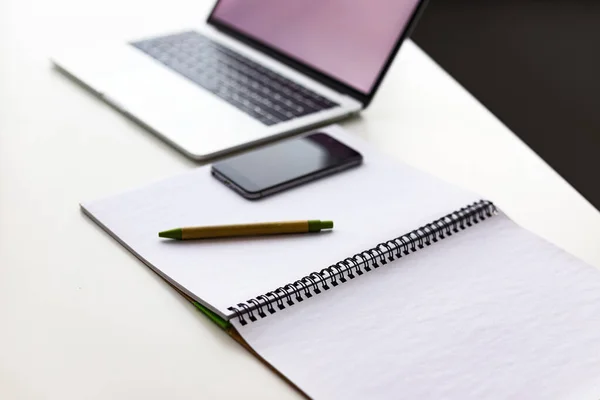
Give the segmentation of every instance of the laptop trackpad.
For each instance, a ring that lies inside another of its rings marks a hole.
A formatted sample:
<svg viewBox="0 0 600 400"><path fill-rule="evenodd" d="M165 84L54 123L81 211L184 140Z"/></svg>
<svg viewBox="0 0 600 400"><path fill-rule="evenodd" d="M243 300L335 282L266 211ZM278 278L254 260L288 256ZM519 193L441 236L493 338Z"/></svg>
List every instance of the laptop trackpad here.
<svg viewBox="0 0 600 400"><path fill-rule="evenodd" d="M61 65L104 96L107 100L142 122L156 132L194 156L214 153L268 136L271 129L226 102L129 45L125 44L113 44L104 48L97 48L87 56L80 53L72 62L66 61L66 65L59 59Z"/></svg>

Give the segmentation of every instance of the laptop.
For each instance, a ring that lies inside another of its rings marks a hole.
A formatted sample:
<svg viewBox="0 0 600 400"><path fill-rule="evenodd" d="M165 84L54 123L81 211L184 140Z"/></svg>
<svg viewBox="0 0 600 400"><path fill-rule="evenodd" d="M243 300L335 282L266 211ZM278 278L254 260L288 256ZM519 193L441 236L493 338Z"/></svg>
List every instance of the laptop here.
<svg viewBox="0 0 600 400"><path fill-rule="evenodd" d="M127 116L138 122L191 158L203 161L343 119L359 112L369 105L396 53L424 7L423 0L387 0L365 1L331 0L218 0L202 27L126 42L90 46L84 49L70 49L52 58L56 67L82 84Z"/></svg>

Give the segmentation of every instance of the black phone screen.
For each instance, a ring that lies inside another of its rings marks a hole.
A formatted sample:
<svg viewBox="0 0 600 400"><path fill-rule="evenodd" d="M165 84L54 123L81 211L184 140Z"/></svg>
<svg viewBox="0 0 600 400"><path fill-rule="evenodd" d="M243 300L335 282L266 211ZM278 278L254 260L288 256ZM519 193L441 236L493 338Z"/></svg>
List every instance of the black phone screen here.
<svg viewBox="0 0 600 400"><path fill-rule="evenodd" d="M305 178L320 175L324 172L343 168L345 166L357 165L362 159L361 155L356 151L324 133L316 133L304 137L288 140L224 160L213 165L213 170L246 192L254 193L261 192Z"/></svg>

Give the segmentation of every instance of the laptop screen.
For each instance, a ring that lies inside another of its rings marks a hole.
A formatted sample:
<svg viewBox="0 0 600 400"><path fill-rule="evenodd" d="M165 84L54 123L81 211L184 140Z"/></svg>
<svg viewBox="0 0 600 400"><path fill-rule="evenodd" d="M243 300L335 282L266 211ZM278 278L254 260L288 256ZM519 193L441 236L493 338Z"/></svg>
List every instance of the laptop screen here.
<svg viewBox="0 0 600 400"><path fill-rule="evenodd" d="M365 94L370 93L396 44L405 29L420 0L220 0L213 11L211 18L231 27L238 31L283 53L289 57L307 65Z"/></svg>

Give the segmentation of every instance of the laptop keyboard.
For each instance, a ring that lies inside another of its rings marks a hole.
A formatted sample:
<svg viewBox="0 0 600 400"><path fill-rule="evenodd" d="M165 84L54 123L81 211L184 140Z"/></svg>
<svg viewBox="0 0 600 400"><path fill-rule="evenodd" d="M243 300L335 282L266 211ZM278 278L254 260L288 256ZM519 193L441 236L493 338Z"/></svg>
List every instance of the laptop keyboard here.
<svg viewBox="0 0 600 400"><path fill-rule="evenodd" d="M271 125L331 108L339 105L301 86L196 32L192 31L134 42L133 46L207 90L213 93L266 125Z"/></svg>

